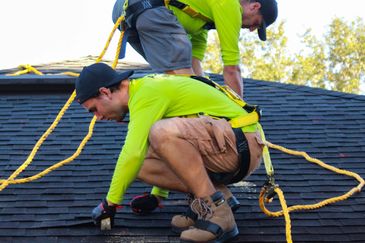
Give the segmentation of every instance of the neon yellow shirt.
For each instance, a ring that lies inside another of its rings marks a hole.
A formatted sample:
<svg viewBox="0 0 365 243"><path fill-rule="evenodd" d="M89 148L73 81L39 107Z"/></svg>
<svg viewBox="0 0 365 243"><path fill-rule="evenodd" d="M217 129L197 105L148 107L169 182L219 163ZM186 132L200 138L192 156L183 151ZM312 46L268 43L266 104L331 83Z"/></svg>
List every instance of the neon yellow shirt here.
<svg viewBox="0 0 365 243"><path fill-rule="evenodd" d="M239 2L239 0L180 0L180 1L189 5L196 11L208 18L214 22L219 38L220 42L222 57L224 65L237 65L240 63L239 39L240 31L242 24L242 15L243 11ZM176 7L170 6L168 8L172 10L174 14L187 32L190 35L192 44L192 56L200 60L203 59L206 47L207 35L207 30L203 29L206 22L198 18L191 17Z"/></svg>
<svg viewBox="0 0 365 243"><path fill-rule="evenodd" d="M119 156L114 172L107 198L111 202L118 204L123 200L123 197L127 189L136 178L143 163L148 147L148 137L150 129L155 122L164 118L168 118L203 113L219 117L233 118L248 113L231 100L224 94L216 89L194 79L187 77L161 74L159 75L150 75L139 79L131 80L129 87L129 100L128 104L129 108L130 121L128 127L128 131L123 148ZM244 127L243 131L256 131L256 125ZM159 195L164 192L160 192Z"/></svg>

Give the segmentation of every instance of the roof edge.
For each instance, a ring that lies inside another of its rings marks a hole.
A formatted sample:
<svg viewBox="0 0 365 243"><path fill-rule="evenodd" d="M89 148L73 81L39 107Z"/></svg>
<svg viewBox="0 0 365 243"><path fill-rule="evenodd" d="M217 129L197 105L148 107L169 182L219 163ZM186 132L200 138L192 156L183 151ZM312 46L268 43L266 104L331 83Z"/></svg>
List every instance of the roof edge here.
<svg viewBox="0 0 365 243"><path fill-rule="evenodd" d="M298 85L294 84L277 82L271 81L266 81L247 78L244 78L244 82L255 82L256 86L259 82L263 86L275 86L275 87L287 90L294 90L298 92L304 92L314 94L331 96L358 100L365 101L365 95L356 94L348 93L337 91L329 90L321 88L305 86L306 85Z"/></svg>
<svg viewBox="0 0 365 243"><path fill-rule="evenodd" d="M38 92L69 92L74 90L75 77L64 75L37 75L25 74L27 75L15 76L6 76L0 75L0 93L7 92L5 93L11 92L9 93L18 92L29 92L33 93Z"/></svg>

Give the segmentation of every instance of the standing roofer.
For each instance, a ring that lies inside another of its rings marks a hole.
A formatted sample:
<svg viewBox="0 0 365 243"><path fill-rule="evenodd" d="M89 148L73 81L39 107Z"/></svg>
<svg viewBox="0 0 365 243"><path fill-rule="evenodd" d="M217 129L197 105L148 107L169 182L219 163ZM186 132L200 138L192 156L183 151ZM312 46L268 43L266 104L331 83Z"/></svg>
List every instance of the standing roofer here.
<svg viewBox="0 0 365 243"><path fill-rule="evenodd" d="M201 64L207 45L207 33L209 29L216 29L220 40L222 59L224 64L223 73L225 83L243 98L243 84L239 65L240 63L239 39L241 27L253 31L257 29L260 40L266 41L266 28L276 20L278 12L276 0L166 0L130 0L125 4L125 0L117 0L114 6L112 18L115 23L121 15L125 13L126 20L120 28L129 31L128 41L137 52L142 55L156 72L164 72L170 74L192 74L203 76Z"/></svg>
<svg viewBox="0 0 365 243"><path fill-rule="evenodd" d="M115 168L109 191L105 200L93 210L93 219L98 225L102 219L114 217L116 206L121 202L128 187L137 178L145 182L162 188L192 194L189 210L190 218L179 215L173 217L171 224L176 231L182 231L180 237L182 241L195 242L204 242L212 240L224 242L236 236L238 231L233 214L226 200L232 195L225 185L239 181L248 176L259 166L262 154L260 135L261 129L257 121L247 122L247 117L254 112L244 106L244 109L220 90L207 84L207 80L193 76L192 77L161 74L150 75L129 81L132 71L118 73L103 62L84 67L76 81L76 99L85 108L100 120L114 120L120 123L128 112L130 118L126 139ZM245 124L242 128L238 124Z"/></svg>

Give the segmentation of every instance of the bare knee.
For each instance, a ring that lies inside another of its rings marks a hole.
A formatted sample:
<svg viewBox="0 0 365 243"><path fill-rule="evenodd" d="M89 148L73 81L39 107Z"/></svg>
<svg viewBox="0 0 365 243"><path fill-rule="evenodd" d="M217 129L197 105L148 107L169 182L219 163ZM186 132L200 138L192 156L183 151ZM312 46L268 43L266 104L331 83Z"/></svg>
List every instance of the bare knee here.
<svg viewBox="0 0 365 243"><path fill-rule="evenodd" d="M151 128L149 135L149 139L150 145L153 149L153 150L156 154L160 154L161 150L168 144L170 143L179 136L179 131L175 123L176 119L177 118L173 118L169 119L161 120L155 123Z"/></svg>

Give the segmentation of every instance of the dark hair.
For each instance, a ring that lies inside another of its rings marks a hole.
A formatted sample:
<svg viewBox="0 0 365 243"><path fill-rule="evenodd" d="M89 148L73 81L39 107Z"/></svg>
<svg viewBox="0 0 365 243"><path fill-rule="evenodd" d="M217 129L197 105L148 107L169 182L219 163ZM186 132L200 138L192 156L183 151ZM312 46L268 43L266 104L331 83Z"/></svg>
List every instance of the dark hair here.
<svg viewBox="0 0 365 243"><path fill-rule="evenodd" d="M114 91L120 90L120 83L116 83L118 84L115 84L109 87L105 87L107 88L112 92L110 93L116 92ZM97 98L100 94L99 90L98 92L90 97L91 98Z"/></svg>
<svg viewBox="0 0 365 243"><path fill-rule="evenodd" d="M120 90L120 83L122 82L115 84L109 87L106 88L110 88L109 89L112 93L118 90Z"/></svg>

